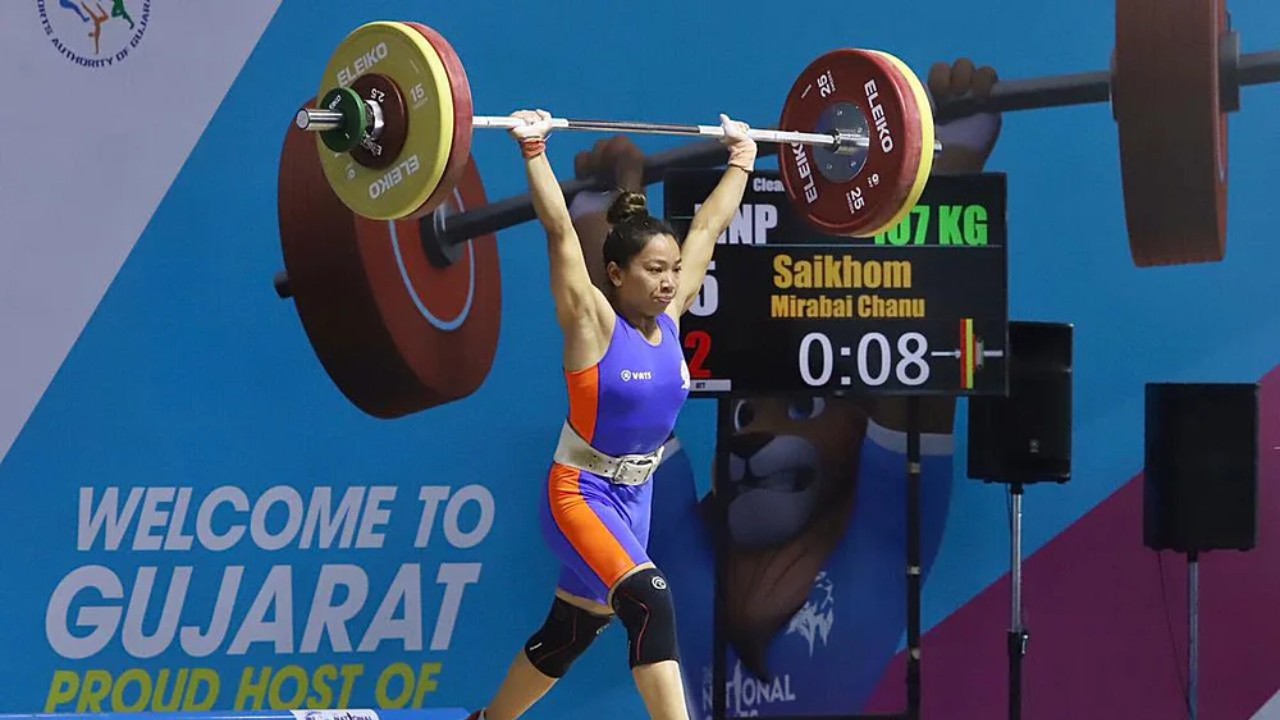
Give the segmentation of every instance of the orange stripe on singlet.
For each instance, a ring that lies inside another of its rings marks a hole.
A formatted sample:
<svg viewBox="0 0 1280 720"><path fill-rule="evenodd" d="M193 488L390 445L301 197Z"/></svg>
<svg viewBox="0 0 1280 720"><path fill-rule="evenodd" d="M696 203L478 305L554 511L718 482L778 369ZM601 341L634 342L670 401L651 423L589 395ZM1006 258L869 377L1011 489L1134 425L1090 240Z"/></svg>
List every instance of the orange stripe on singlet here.
<svg viewBox="0 0 1280 720"><path fill-rule="evenodd" d="M569 397L569 421L571 426L585 442L591 443L594 437L598 415L599 393L599 363L586 369L565 373Z"/></svg>
<svg viewBox="0 0 1280 720"><path fill-rule="evenodd" d="M609 587L635 566L635 562L587 502L580 485L581 471L558 463L553 463L548 482L551 515L560 531L596 575ZM586 442L591 443L597 430L600 386L599 363L583 370L565 373L569 396L569 422L574 431Z"/></svg>
<svg viewBox="0 0 1280 720"><path fill-rule="evenodd" d="M637 564L595 513L582 494L580 484L581 471L558 463L553 463L549 478L549 498L551 514L558 528L591 569L607 587L612 588L623 575Z"/></svg>

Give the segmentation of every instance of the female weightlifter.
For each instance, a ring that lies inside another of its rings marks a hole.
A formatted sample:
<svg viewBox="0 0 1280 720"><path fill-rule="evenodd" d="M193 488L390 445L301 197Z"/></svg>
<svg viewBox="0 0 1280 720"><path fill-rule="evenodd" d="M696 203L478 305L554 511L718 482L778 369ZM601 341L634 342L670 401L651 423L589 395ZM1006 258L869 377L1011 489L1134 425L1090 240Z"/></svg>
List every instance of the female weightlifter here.
<svg viewBox="0 0 1280 720"><path fill-rule="evenodd" d="M564 368L570 408L545 484L539 511L544 536L562 567L549 615L517 656L488 708L474 713L471 720L515 720L541 698L617 615L628 634L630 668L651 718L681 720L688 718L679 667L673 605L665 578L647 556L652 476L689 390L689 377L678 335L678 322L699 292L717 237L725 230L740 203L757 154L756 144L746 133L746 126L720 115L730 159L725 174L692 221L682 246L667 223L649 215L644 194L623 190L612 203L606 216L611 226L602 249L607 285L603 292L593 284L563 193L543 151L552 126L546 111L523 111L513 114L527 123L510 131L522 148L535 209L547 235L553 298L564 340Z"/></svg>

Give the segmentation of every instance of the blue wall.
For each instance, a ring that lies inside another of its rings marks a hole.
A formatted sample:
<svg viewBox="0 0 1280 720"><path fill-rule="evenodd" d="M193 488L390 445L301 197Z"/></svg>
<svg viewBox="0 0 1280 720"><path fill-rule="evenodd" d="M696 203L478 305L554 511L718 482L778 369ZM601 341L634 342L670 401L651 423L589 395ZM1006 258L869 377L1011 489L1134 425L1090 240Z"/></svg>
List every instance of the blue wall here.
<svg viewBox="0 0 1280 720"><path fill-rule="evenodd" d="M968 56L1009 78L1106 68L1113 41L1112 3L915 3L909 8L839 2L792 5L740 3L352 3L284 1L113 284L0 468L0 522L9 538L0 558L8 579L0 595L8 619L0 630L0 706L41 711L56 669L210 667L222 673L221 707L229 707L243 667L352 662L367 666L351 704L375 704L372 679L392 662L442 662L431 706L476 706L495 688L512 656L545 615L556 570L537 536L534 502L566 406L541 231L531 223L500 233L504 294L501 339L493 372L471 398L391 423L372 420L345 403L316 362L291 306L273 297L268 280L281 267L274 189L281 139L298 102L313 94L332 48L356 25L378 18L420 19L448 37L465 61L479 113L501 115L525 106L571 116L711 123L722 110L755 125L773 124L794 76L814 57L838 46L864 46L892 51L923 76L933 62ZM1243 111L1231 117L1230 249L1223 264L1140 270L1128 258L1114 121L1104 105L1011 114L986 169L1009 173L1010 316L1076 324L1075 471L1070 485L1035 491L1025 513L1025 552L1033 552L1114 491L1142 467L1142 383L1157 380L1255 380L1280 362L1280 325L1272 276L1280 257L1273 240L1280 216L1274 186L1280 92L1258 87L1244 90ZM116 636L103 652L83 661L58 658L45 639L45 611L56 583L77 566L100 563L119 575L127 593L137 566L161 568L145 628L152 632L171 567L195 565L182 625L207 623L224 566L247 565L234 617L241 620L272 564L292 565L296 638L300 638L320 567L337 563L359 564L370 577L370 597L352 629L369 620L401 563L421 564L426 642L444 594L435 577L441 563L481 563L479 583L468 585L448 651L407 652L394 641L373 654L279 654L261 643L244 654L190 658L174 644L154 659L129 658ZM271 486L397 486L385 549L322 552L290 548L273 553L244 545L223 553L77 552L74 541L80 488L190 486L198 498L221 484L242 487L251 500ZM965 480L959 452L951 509L923 605L926 631L968 601L1008 569L1004 494ZM643 717L625 662L623 632L610 632L538 710L538 717ZM495 524L474 548L450 548L438 528L427 549L413 549L420 485L464 486L485 485L495 498ZM502 133L477 133L473 152L491 200L526 190L514 144ZM1239 0L1231 7L1247 51L1280 46L1280 7ZM690 403L678 427L703 486L711 459L714 404ZM552 164L567 177L575 154L599 138L560 133L548 144ZM637 143L649 153L679 142L646 136Z"/></svg>

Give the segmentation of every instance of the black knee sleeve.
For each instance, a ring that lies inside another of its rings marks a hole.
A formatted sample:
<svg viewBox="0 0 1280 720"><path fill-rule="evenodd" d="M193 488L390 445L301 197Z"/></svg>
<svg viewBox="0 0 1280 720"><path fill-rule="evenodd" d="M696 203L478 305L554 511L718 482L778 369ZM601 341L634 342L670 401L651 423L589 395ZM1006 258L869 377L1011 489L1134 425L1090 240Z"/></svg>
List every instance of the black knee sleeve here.
<svg viewBox="0 0 1280 720"><path fill-rule="evenodd" d="M574 606L556 597L542 627L530 637L525 646L525 653L532 665L545 675L555 678L563 677L576 659L582 655L611 621L611 617L596 615Z"/></svg>
<svg viewBox="0 0 1280 720"><path fill-rule="evenodd" d="M674 606L665 578L658 569L648 568L633 574L621 582L613 592L612 607L627 630L630 648L629 658L631 667L678 659L677 639Z"/></svg>

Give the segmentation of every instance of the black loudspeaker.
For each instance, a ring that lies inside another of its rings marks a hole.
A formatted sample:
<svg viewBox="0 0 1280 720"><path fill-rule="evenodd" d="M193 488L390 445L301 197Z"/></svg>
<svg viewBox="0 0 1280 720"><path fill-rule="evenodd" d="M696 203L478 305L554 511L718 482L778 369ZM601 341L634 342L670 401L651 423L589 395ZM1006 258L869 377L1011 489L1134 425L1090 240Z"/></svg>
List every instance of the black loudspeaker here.
<svg viewBox="0 0 1280 720"><path fill-rule="evenodd" d="M1145 409L1144 544L1150 549L1192 552L1227 549L1250 550L1255 546L1257 534L1257 477L1259 461L1259 386L1255 384L1146 384Z"/></svg>
<svg viewBox="0 0 1280 720"><path fill-rule="evenodd" d="M1008 376L1009 392L1007 396L975 396L968 400L968 474L970 478L993 482L1024 484L1049 481L1063 483L1071 479L1073 326L1069 324L1033 322L1010 322L1008 328Z"/></svg>

